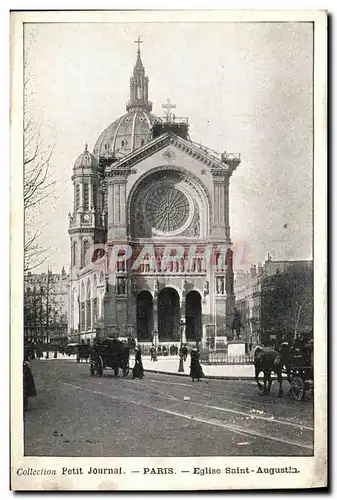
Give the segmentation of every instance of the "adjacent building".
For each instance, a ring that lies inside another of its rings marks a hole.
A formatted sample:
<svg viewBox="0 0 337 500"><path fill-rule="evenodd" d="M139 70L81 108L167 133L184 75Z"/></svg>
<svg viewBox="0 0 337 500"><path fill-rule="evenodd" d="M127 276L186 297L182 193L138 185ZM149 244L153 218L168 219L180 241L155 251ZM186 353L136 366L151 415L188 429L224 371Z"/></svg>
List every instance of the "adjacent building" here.
<svg viewBox="0 0 337 500"><path fill-rule="evenodd" d="M67 344L68 326L68 316L69 276L63 267L61 273L53 273L51 270L46 273L34 273L28 272L25 277L24 286L24 292L25 296L24 305L24 334L26 342L38 342L63 344Z"/></svg>
<svg viewBox="0 0 337 500"><path fill-rule="evenodd" d="M249 345L278 343L286 339L290 340L299 335L312 335L313 331L313 261L273 261L269 255L264 265L251 266L250 272L236 272L234 285L235 295L235 306L241 316L242 330L241 336Z"/></svg>

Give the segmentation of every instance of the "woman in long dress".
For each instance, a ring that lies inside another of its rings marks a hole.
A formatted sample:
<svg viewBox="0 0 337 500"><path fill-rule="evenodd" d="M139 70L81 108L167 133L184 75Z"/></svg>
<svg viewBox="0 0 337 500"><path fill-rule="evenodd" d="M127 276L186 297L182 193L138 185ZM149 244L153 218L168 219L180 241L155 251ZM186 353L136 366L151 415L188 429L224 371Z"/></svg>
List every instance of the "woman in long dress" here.
<svg viewBox="0 0 337 500"><path fill-rule="evenodd" d="M144 369L143 367L141 353L141 349L138 347L136 347L135 350L135 364L133 368L133 378L138 378L142 379L144 376Z"/></svg>
<svg viewBox="0 0 337 500"><path fill-rule="evenodd" d="M28 409L28 398L31 397L36 397L37 395L34 379L31 369L26 359L25 359L23 363L23 403L24 411L25 413Z"/></svg>
<svg viewBox="0 0 337 500"><path fill-rule="evenodd" d="M198 382L202 376L203 378L203 373L202 368L199 361L200 357L199 353L196 347L194 347L191 351L191 357L190 374L190 378L191 376L193 383L196 378Z"/></svg>

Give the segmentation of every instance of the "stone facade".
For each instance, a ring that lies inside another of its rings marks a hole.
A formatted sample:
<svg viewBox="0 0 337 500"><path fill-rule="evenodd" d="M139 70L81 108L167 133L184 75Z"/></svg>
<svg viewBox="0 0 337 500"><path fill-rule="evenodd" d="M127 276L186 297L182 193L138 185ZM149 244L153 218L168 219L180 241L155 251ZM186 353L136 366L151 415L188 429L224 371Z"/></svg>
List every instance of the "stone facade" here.
<svg viewBox="0 0 337 500"><path fill-rule="evenodd" d="M69 216L69 232L71 243L70 304L70 332L84 339L110 335L136 338L142 342L206 341L209 336L230 336L230 324L234 306L233 271L229 219L229 183L231 175L240 162L239 157L226 154L219 155L190 141L186 119L177 119L168 113L165 119L158 119L151 114L147 120L149 128L145 131L139 115L149 115L151 108L148 99L148 82L139 54L131 81L130 98L123 120L118 120L102 134L92 153L86 148L75 162L73 179L74 187L74 210ZM130 120L134 123L132 134L127 130L127 143L133 147L124 155L115 146L124 140L120 132ZM154 132L156 122L160 125L160 131ZM143 132L147 139L138 143ZM141 90L135 90L136 82ZM137 142L131 137L138 137Z"/></svg>

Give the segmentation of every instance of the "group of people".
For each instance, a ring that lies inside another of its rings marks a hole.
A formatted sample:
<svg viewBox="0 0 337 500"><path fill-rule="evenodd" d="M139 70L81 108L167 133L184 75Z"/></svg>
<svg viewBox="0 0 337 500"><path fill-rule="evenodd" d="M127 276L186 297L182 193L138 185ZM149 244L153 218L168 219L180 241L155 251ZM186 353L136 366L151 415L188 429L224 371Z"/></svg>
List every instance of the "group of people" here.
<svg viewBox="0 0 337 500"><path fill-rule="evenodd" d="M200 362L200 354L197 346L194 346L191 351L190 356L191 356L190 373L190 377L194 383L194 380L198 380L204 376ZM185 362L187 360L188 352L188 348L186 344L182 344L176 354L180 353L179 354ZM155 345L152 345L150 349L151 361L156 363L157 359L158 351ZM141 364L141 358L140 349L138 346L136 353L136 361L138 356ZM139 369L135 365L136 371Z"/></svg>

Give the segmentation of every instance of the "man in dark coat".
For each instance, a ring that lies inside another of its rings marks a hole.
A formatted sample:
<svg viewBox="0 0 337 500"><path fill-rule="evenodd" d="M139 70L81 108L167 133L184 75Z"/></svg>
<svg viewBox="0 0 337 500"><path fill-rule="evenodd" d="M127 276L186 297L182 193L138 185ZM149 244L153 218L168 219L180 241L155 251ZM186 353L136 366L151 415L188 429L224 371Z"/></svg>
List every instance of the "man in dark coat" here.
<svg viewBox="0 0 337 500"><path fill-rule="evenodd" d="M202 376L203 378L203 373L202 368L199 361L200 357L199 351L198 351L196 347L194 347L191 351L191 357L190 374L190 378L191 376L193 383L196 378L198 382Z"/></svg>
<svg viewBox="0 0 337 500"><path fill-rule="evenodd" d="M26 359L23 363L23 401L24 411L28 411L28 397L36 397L37 395L35 384L32 372L30 367Z"/></svg>
<svg viewBox="0 0 337 500"><path fill-rule="evenodd" d="M143 367L141 353L141 349L138 347L136 347L135 350L135 364L133 368L133 378L138 378L142 379L144 376L144 369Z"/></svg>

